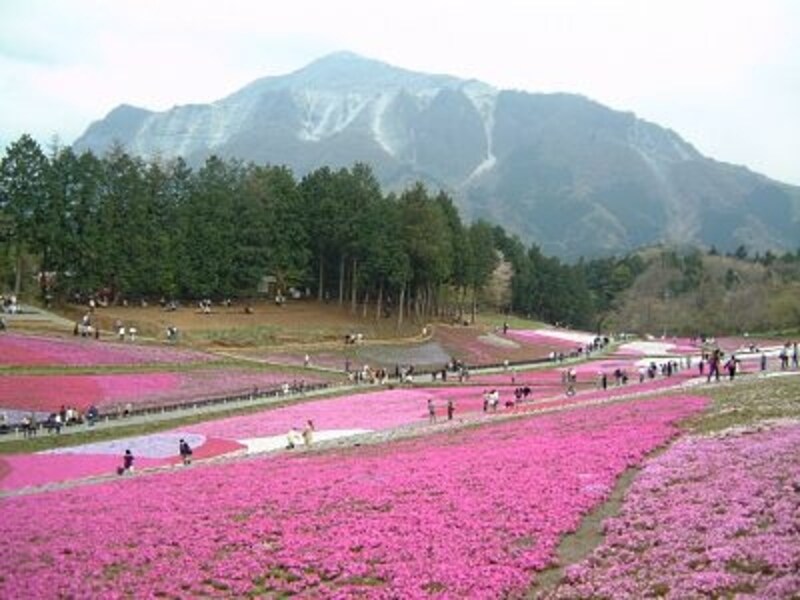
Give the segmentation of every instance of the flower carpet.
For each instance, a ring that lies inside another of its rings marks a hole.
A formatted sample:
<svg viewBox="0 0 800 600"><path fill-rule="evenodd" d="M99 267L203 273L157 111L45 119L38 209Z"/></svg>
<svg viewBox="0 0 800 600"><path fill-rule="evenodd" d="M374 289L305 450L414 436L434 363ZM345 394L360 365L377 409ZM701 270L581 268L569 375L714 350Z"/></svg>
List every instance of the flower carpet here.
<svg viewBox="0 0 800 600"><path fill-rule="evenodd" d="M564 585L547 595L558 598L625 598L657 597L686 599L716 597L796 598L800 588L800 530L797 523L800 512L800 424L763 431L711 437L694 437L681 440L662 455L650 461L629 490L621 514L605 523L606 540L586 561L568 568Z"/></svg>
<svg viewBox="0 0 800 600"><path fill-rule="evenodd" d="M493 598L524 593L535 572L552 562L559 537L576 528L582 515L604 499L620 473L677 434L677 422L704 409L706 399L685 396L574 410L394 443L323 454L282 455L277 458L239 461L223 465L203 465L145 477L121 477L113 482L6 499L0 505L0 533L6 543L0 546L0 597L215 597L270 596L398 598L439 597ZM82 518L67 518L79 507Z"/></svg>
<svg viewBox="0 0 800 600"><path fill-rule="evenodd" d="M104 366L171 363L178 364L215 361L218 357L212 354L167 346L120 343L81 338L65 338L5 333L0 338L0 365L27 366L57 365L70 366Z"/></svg>
<svg viewBox="0 0 800 600"><path fill-rule="evenodd" d="M212 368L180 372L156 372L88 375L84 374L66 375L0 375L0 407L46 413L59 410L62 405L72 406L84 411L93 404L102 410L121 406L128 403L138 406L157 406L161 404L188 403L205 398L230 394L246 393L254 388L274 388L297 379L294 375L276 372L265 372L235 369L216 369ZM303 374L304 383L315 383L323 380L317 374Z"/></svg>
<svg viewBox="0 0 800 600"><path fill-rule="evenodd" d="M678 435L677 423L706 409L707 399L686 395L684 386L702 381L696 364L639 384L638 367L673 356L683 367L691 341L675 339L625 347L611 356L584 363L553 363L543 369L474 374L465 382L375 390L297 402L245 415L178 427L170 431L43 452L0 456L0 533L7 543L0 548L0 597L282 597L389 598L448 597L490 598L526 596L537 572L554 563L559 540L579 525L583 515L606 500L619 475L628 467L645 464L618 517L606 522L606 540L585 562L568 567L562 585L542 593L555 598L634 597L791 597L799 587L800 542L796 526L800 425L681 440L656 458L645 461L647 454ZM63 405L113 407L180 402L277 386L296 375L209 366L189 371L92 375L0 375L0 406L50 413ZM226 454L264 453L284 448L289 429L301 430L308 419L315 421L314 443L355 435L368 436L342 447L205 461ZM521 346L577 348L580 332L535 330L508 333ZM437 422L446 419L446 403L454 401L456 421L464 419L470 427L428 427L428 401L433 400ZM119 478L114 473L126 448L136 456L136 474ZM179 467L178 439L188 440L198 461L189 468ZM500 391L500 407L483 416L483 394L492 388ZM561 375L570 367L577 373L578 393L567 397ZM503 405L521 385L532 388L527 399L510 408ZM758 354L741 354L743 372L759 371ZM671 397L631 400L631 395L669 389ZM395 429L411 426L415 437L395 442ZM613 385L616 368L628 372L628 385ZM608 375L608 389L598 386L600 373ZM63 518L78 508L87 518ZM88 340L65 340L80 347ZM495 420L495 414L521 418ZM320 377L303 375L308 384Z"/></svg>
<svg viewBox="0 0 800 600"><path fill-rule="evenodd" d="M542 337L529 339L518 337L513 337L511 329L506 336L501 333L493 332L478 334L469 328L454 326L437 326L434 330L434 339L450 357L459 359L470 365L485 364L499 364L505 360L520 361L545 358L552 351L557 351L563 347L563 342L556 339ZM447 357L442 363L448 362Z"/></svg>
<svg viewBox="0 0 800 600"><path fill-rule="evenodd" d="M531 344L556 346L562 350L573 350L591 343L595 339L596 335L590 333L572 330L562 329L547 329L543 328L532 330L509 330L507 334L510 337Z"/></svg>
<svg viewBox="0 0 800 600"><path fill-rule="evenodd" d="M692 340L689 338L664 338L660 339L639 340L623 343L620 347L616 349L615 355L622 356L663 356L686 355L699 355L702 351L702 343L698 340Z"/></svg>
<svg viewBox="0 0 800 600"><path fill-rule="evenodd" d="M426 423L429 419L427 401L432 399L437 420L445 420L447 401L454 401L456 421L482 414L484 393L495 388L501 396L497 411L489 411L487 418L512 414L521 414L585 404L598 404L631 394L671 388L681 383L681 378L660 378L643 384L584 390L571 397L564 395L562 385L554 383L536 383L528 399L510 408L504 406L506 400L512 400L514 386L441 386L376 390L290 404L249 414L184 426L175 430L122 440L102 442L50 451L47 458L37 454L29 458L18 456L8 458L6 466L14 476L0 480L0 489L9 490L32 485L39 485L108 472L109 456L118 457L129 447L135 455L147 458L177 460L177 440L184 437L194 447L204 447L203 456L208 457L233 451L262 452L283 449L286 445L286 435L290 429L302 430L307 420L312 419L316 428L315 441L320 441ZM536 373L547 381L555 382L559 374L545 371ZM81 466L73 478L73 463ZM97 464L92 466L92 456L98 457ZM151 465L172 464L168 461Z"/></svg>
<svg viewBox="0 0 800 600"><path fill-rule="evenodd" d="M135 457L135 466L140 469L179 464L181 460L178 450L179 435L154 434L149 436L66 448L33 454L7 455L0 458L0 491L6 492L30 487L67 482L86 478L112 474L121 463L121 457L126 449L130 449ZM186 439L192 448L194 460L210 458L243 449L243 445L233 441L187 435Z"/></svg>

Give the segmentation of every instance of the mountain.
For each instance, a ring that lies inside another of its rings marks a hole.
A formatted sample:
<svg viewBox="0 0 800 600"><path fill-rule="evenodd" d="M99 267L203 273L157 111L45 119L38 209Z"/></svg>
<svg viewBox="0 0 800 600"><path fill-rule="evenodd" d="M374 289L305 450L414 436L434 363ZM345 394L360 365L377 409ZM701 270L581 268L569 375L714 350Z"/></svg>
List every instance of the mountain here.
<svg viewBox="0 0 800 600"><path fill-rule="evenodd" d="M416 180L451 191L466 219L482 218L498 223L527 242L536 242L544 252L570 259L621 252L652 243L702 244L726 251L743 244L753 251L795 249L800 242L800 188L780 183L742 168L708 159L672 131L576 95L500 90L479 81L413 72L343 51L324 57L289 75L262 78L212 104L185 105L158 113L122 104L90 127L74 144L75 149L103 153L115 143L140 156L181 156L196 165L212 154L263 163L287 164L300 176L322 165L348 166L357 161L368 162L385 188L398 189Z"/></svg>

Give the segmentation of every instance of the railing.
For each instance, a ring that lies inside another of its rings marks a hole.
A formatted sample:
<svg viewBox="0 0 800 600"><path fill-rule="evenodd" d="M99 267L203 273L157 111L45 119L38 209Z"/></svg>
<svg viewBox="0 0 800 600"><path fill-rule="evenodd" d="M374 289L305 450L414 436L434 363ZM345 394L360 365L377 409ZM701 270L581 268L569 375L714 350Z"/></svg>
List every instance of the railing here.
<svg viewBox="0 0 800 600"><path fill-rule="evenodd" d="M285 392L285 384L265 389L253 389L243 390L219 396L210 396L164 404L134 405L129 409L116 405L109 410L99 412L94 422L105 422L125 419L131 417L153 415L201 408L222 404L252 402L269 398L289 396L350 385L368 384L368 382L355 380L346 384L324 383L303 384L302 386L292 385ZM477 370L498 369L553 363L559 363L550 358L532 359L464 366L470 373ZM0 435L24 432L25 426L20 422L0 424ZM442 369L415 369L412 377L428 376L432 378L441 374ZM44 429L49 430L55 429L54 425L47 421L38 422L36 430ZM448 378L459 379L460 370L447 368ZM402 374L399 379L392 373L388 378L392 384L402 383ZM85 423L88 419L83 415L81 423ZM71 425L62 424L62 428L68 429Z"/></svg>
<svg viewBox="0 0 800 600"><path fill-rule="evenodd" d="M256 389L250 388L246 391L239 391L219 396L211 396L170 403L132 406L129 410L117 405L108 410L102 411L90 422L104 422L122 420L133 417L138 417L182 411L193 410L210 406L234 403L254 402L258 400L303 394L326 389L333 389L336 385L328 383L313 383L315 384L290 385L287 391L284 385L263 389ZM0 424L0 435L5 435L11 433L35 433L42 429L51 431L57 427L48 420L38 422L33 430L21 422ZM84 414L78 423L86 423L91 420ZM73 424L66 425L62 424L60 428L69 429Z"/></svg>

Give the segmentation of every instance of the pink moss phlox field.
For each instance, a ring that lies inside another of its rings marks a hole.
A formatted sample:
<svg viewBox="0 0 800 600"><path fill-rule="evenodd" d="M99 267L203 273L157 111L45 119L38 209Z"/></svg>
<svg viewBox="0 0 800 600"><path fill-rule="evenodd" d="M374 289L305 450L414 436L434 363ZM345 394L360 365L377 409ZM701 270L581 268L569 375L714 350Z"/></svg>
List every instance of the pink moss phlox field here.
<svg viewBox="0 0 800 600"><path fill-rule="evenodd" d="M153 406L197 400L221 395L246 393L256 388L273 388L296 378L285 373L275 373L226 369L205 369L182 372L165 372L88 375L0 375L0 407L46 412L55 411L65 404L84 410L93 404L101 408L113 407L128 403L139 406ZM311 383L321 380L316 375L303 376L306 383Z"/></svg>
<svg viewBox="0 0 800 600"><path fill-rule="evenodd" d="M221 438L238 439L284 434L292 427L302 428L308 419L313 419L317 429L358 429L381 430L408 424L427 418L426 402L432 391L424 388L383 390L299 403L262 412L188 426L180 430Z"/></svg>
<svg viewBox="0 0 800 600"><path fill-rule="evenodd" d="M420 422L428 419L427 399L433 399L436 416L444 418L448 399L454 402L456 418L483 411L483 394L491 387L487 386L455 386L450 387L423 387L373 391L299 403L245 415L182 427L179 431L235 440L284 434L292 427L301 429L308 419L312 419L319 430L348 429L384 430ZM543 407L537 401L543 402L549 407L566 405L595 397L582 394L577 395L570 399L563 397L562 386L538 386L529 397L529 401L516 406L516 411L533 410ZM497 414L509 413L508 409L502 407L504 401L513 398L513 388L498 388L502 405ZM598 394L597 398L612 397L615 393L611 390L605 394Z"/></svg>
<svg viewBox="0 0 800 600"><path fill-rule="evenodd" d="M118 343L81 338L60 338L7 333L0 337L0 364L20 366L55 365L75 366L118 365L170 363L179 364L191 362L206 362L218 359L214 355L195 351L156 345L141 345Z"/></svg>
<svg viewBox="0 0 800 600"><path fill-rule="evenodd" d="M61 449L58 453L45 453L10 455L0 458L0 490L5 491L18 490L26 487L65 482L88 477L112 474L121 464L121 457L125 448L131 448L135 457L136 467L140 469L176 464L180 461L177 440L171 439L171 450L168 454L163 452L158 456L147 456L147 452L141 448L140 438L135 438L106 443L107 448L101 448L93 454L83 451L81 447ZM244 448L234 441L210 438L205 440L198 446L193 445L193 459L198 460L214 457ZM147 437L163 436L162 433ZM91 446L102 446L102 444L95 444Z"/></svg>
<svg viewBox="0 0 800 600"><path fill-rule="evenodd" d="M384 430L420 422L428 419L427 399L433 399L435 412L440 417L445 416L447 400L454 400L456 417L482 410L484 387L463 386L459 387L440 387L381 390L310 401L235 417L182 427L179 431L196 433L209 436L236 440L284 434L292 427L301 429L308 419L312 419L319 430L348 429ZM513 397L511 391L507 390L500 395L503 400ZM546 388L549 393L558 392L560 388ZM534 393L533 398L543 395Z"/></svg>
<svg viewBox="0 0 800 600"><path fill-rule="evenodd" d="M97 475L112 474L122 463L121 456L103 455L71 455L25 454L23 455L8 455L0 459L6 463L6 475L0 478L0 490L5 491L21 489L27 487L75 480ZM144 468L170 464L171 460L136 457L135 468Z"/></svg>
<svg viewBox="0 0 800 600"><path fill-rule="evenodd" d="M6 499L0 505L0 573L0 597L46 598L260 596L401 598L444 597L494 598L524 593L534 572L551 562L560 536L578 527L580 516L604 499L619 474L677 433L676 421L704 408L704 398L681 397L586 409L384 445L320 455L293 455L192 468L155 476L124 478L111 483Z"/></svg>
<svg viewBox="0 0 800 600"><path fill-rule="evenodd" d="M800 591L800 530L797 523L800 512L800 426L794 425L756 433L706 438L690 438L680 441L662 455L650 461L629 490L620 515L605 522L606 540L586 561L567 569L566 582L552 595L559 598L620 597L662 597L677 599L745 597L768 598L797 598Z"/></svg>
<svg viewBox="0 0 800 600"><path fill-rule="evenodd" d="M511 329L506 335L529 344L552 346L564 350L573 350L590 343L594 340L595 336L589 333L569 330L538 329L534 330L515 330Z"/></svg>
<svg viewBox="0 0 800 600"><path fill-rule="evenodd" d="M84 411L93 404L100 407L117 402L133 402L144 397L144 395L162 393L176 389L180 381L180 375L175 373L149 373L145 374L83 375L9 375L0 377L0 407L46 412L57 411L63 405L73 406Z"/></svg>
<svg viewBox="0 0 800 600"><path fill-rule="evenodd" d="M560 363L554 363L549 368L524 371L510 370L501 373L481 374L475 374L470 376L469 382L473 384L488 385L512 384L521 385L561 384L563 373L568 369L575 370L578 382L595 382L600 373L604 373L609 377L609 381L613 381L613 372L618 368L627 371L629 377L635 377L637 373L636 361L623 358L616 359L605 359L576 364ZM697 372L691 371L692 375Z"/></svg>
<svg viewBox="0 0 800 600"><path fill-rule="evenodd" d="M554 390L564 390L563 375L567 369L574 369L580 389L585 389L585 383L598 386L601 374L606 374L608 391L597 390L601 393L619 395L621 389L627 393L635 391L641 392L647 390L679 385L685 381L700 376L696 366L688 368L680 368L668 377L658 374L655 379L646 378L643 384L638 383L639 377L637 361L621 358L616 359L605 359L572 365L566 364L551 368L526 371L496 373L492 374L477 374L470 377L470 383L475 385L505 387L529 386L535 395L539 390L550 393ZM618 368L628 374L628 384L616 387L614 373ZM753 372L757 366L754 361L740 361L739 372ZM652 359L658 366L664 359Z"/></svg>
<svg viewBox="0 0 800 600"><path fill-rule="evenodd" d="M634 393L643 393L680 385L687 377L696 375L694 370L686 370L675 376L616 387L612 383L607 390L594 389L582 390L570 399L564 395L564 386L560 383L561 373L558 369L518 372L515 385L510 385L510 374L478 375L469 378L475 385L405 388L367 392L305 402L251 414L188 426L180 430L216 437L237 440L283 434L293 427L302 428L308 419L313 419L318 429L354 429L383 430L419 422L428 419L427 400L433 398L436 417L445 417L447 400L454 401L456 418L483 411L483 393L495 388L500 394L499 414L511 412L503 406L505 401L514 399L513 391L518 386L531 385L531 393L527 400L516 405L512 412L528 412L548 408L562 407L594 400L600 401ZM610 374L613 367L630 364L625 361L608 360L579 366L579 382L594 381L599 368Z"/></svg>
<svg viewBox="0 0 800 600"><path fill-rule="evenodd" d="M698 339L671 337L666 338L653 338L645 340L638 340L624 343L614 351L614 355L621 356L639 357L649 355L668 355L672 356L699 355L703 348L702 342Z"/></svg>
<svg viewBox="0 0 800 600"><path fill-rule="evenodd" d="M715 339L715 343L725 352L730 353L740 352L744 349L749 349L751 345L756 349L762 349L766 347L770 347L774 348L783 345L784 341L764 338L757 338L749 337L720 337Z"/></svg>

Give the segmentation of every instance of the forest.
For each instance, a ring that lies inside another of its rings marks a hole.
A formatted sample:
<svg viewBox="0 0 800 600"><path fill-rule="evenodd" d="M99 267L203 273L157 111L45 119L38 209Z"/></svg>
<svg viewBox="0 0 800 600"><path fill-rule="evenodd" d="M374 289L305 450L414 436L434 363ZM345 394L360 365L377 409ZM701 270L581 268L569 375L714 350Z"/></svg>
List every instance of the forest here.
<svg viewBox="0 0 800 600"><path fill-rule="evenodd" d="M281 295L292 287L369 316L421 320L432 318L472 321L486 298L484 292L500 262L509 263L512 275L508 292L494 309L577 327L599 328L653 260L638 251L622 258L600 258L571 264L543 255L535 244L528 247L500 227L483 221L464 223L451 196L418 183L398 192L385 193L365 163L342 169L320 168L298 179L287 167L255 164L212 157L195 170L181 159L144 161L118 147L101 157L56 146L46 154L34 139L24 134L7 148L0 163L0 274L3 291L32 288L34 293L58 303L80 295L106 294L110 301L168 298L185 300L255 297L267 276ZM687 291L700 285L678 269ZM797 259L790 254L780 260L788 264ZM678 296L683 290L675 286L668 292Z"/></svg>

